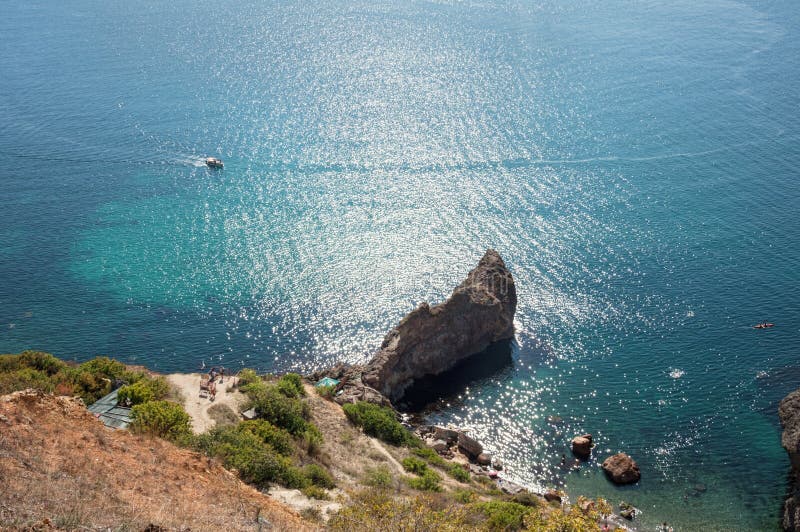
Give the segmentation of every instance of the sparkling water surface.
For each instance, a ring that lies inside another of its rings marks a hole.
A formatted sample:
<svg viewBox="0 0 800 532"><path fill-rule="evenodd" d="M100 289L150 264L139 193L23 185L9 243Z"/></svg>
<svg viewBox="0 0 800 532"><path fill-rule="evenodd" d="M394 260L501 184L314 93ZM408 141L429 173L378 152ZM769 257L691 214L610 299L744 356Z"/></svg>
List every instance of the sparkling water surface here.
<svg viewBox="0 0 800 532"><path fill-rule="evenodd" d="M507 463L506 476L536 487L564 486L572 497L582 494L629 501L641 508L644 530L666 520L680 530L776 530L788 468L775 409L781 396L800 386L798 284L800 11L789 1L333 2L76 2L6 2L0 25L0 154L3 158L0 229L0 352L36 348L79 361L102 353L164 371L194 371L203 360L273 371L316 369L338 360L364 361L377 349L385 332L418 303L443 300L489 246L499 250L517 279L519 302L512 364L443 400L428 418L467 427ZM620 450L637 459L644 475L637 487L615 488L605 480L595 460L573 471L558 465L572 435L588 431L596 435L598 459ZM225 159L224 171L204 168L206 154ZM754 331L751 325L767 319L777 324L772 330Z"/></svg>

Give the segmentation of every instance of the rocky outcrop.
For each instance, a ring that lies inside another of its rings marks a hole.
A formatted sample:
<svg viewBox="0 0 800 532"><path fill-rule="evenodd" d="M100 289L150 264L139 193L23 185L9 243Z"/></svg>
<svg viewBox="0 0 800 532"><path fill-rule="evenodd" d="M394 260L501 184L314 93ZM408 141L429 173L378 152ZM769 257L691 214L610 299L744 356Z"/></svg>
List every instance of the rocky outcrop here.
<svg viewBox="0 0 800 532"><path fill-rule="evenodd" d="M513 320L517 302L514 280L499 254L491 248L445 302L434 306L423 303L408 315L386 335L380 350L364 369L362 380L365 385L380 392L392 401L396 401L415 380L425 376L435 376L447 371L469 357L482 351L494 342L513 337Z"/></svg>
<svg viewBox="0 0 800 532"><path fill-rule="evenodd" d="M800 389L788 395L781 401L778 412L783 429L781 444L788 453L791 465L790 479L788 496L784 503L782 522L783 530L794 531L800 531Z"/></svg>
<svg viewBox="0 0 800 532"><path fill-rule="evenodd" d="M588 459L591 454L591 450L593 442L593 438L591 434L583 434L585 435L577 436L572 439L571 445L572 453L577 457L583 459Z"/></svg>
<svg viewBox="0 0 800 532"><path fill-rule="evenodd" d="M457 443L459 451L461 452L471 460L477 460L478 456L483 453L483 447L478 441L468 436L462 432L458 433Z"/></svg>
<svg viewBox="0 0 800 532"><path fill-rule="evenodd" d="M608 458L603 462L602 467L609 479L616 484L628 484L638 482L641 477L639 467L631 457L624 453L619 453Z"/></svg>

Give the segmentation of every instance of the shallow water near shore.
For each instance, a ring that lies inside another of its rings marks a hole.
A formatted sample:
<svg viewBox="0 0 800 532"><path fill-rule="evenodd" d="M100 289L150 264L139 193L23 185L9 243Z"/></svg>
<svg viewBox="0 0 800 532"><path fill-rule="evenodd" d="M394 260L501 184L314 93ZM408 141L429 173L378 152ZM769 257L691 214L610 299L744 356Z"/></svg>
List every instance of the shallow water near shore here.
<svg viewBox="0 0 800 532"><path fill-rule="evenodd" d="M364 361L378 348L384 334L420 301L442 301L490 246L499 250L517 280L519 304L510 364L456 392L428 417L468 428L506 462L508 477L535 486L564 485L568 492L628 501L641 508L644 529L666 520L679 530L775 530L789 462L780 446L776 407L781 397L800 386L798 294L800 126L800 13L791 2L501 2L321 2L305 5L246 2L94 3L81 0L64 4L32 1L8 6L1 21L0 152L3 158L0 230L0 353L36 348L79 361L101 353L163 371L190 371L214 363L272 371L317 369L338 360ZM604 479L595 461L568 472L558 466L572 434L593 432L598 459L623 450L638 460L644 476L638 487L615 488ZM221 172L202 166L206 154L225 159ZM770 331L751 328L763 319L777 323Z"/></svg>

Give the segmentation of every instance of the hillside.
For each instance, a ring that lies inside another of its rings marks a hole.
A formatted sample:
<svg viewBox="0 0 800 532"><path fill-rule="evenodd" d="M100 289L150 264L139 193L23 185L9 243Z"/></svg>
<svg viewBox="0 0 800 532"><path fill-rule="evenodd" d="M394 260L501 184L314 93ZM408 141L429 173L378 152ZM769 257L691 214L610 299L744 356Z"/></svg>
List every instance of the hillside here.
<svg viewBox="0 0 800 532"><path fill-rule="evenodd" d="M270 527L280 530L312 530L311 526L289 509L241 481L214 461L161 439L108 429L88 412L80 400L67 397L57 397L36 391L22 391L0 397L0 485L4 486L0 504L0 528L7 531L29 527L29 530L72 529L115 529L144 530L150 525L171 530L257 530Z"/></svg>

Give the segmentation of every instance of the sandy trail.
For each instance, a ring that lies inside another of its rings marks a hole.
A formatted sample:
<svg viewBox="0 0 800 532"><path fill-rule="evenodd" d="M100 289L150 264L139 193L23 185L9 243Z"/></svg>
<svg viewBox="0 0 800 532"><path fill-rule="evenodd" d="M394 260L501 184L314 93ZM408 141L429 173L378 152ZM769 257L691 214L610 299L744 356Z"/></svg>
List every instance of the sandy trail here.
<svg viewBox="0 0 800 532"><path fill-rule="evenodd" d="M208 415L208 408L215 404L227 404L234 412L239 413L239 407L247 398L237 390L227 391L228 387L233 384L235 377L226 376L222 382L217 379L217 388L216 399L212 402L209 398L199 397L201 374L197 373L184 374L176 373L167 376L168 381L177 388L184 400L184 408L191 417L193 431L199 434L215 426L216 422Z"/></svg>

